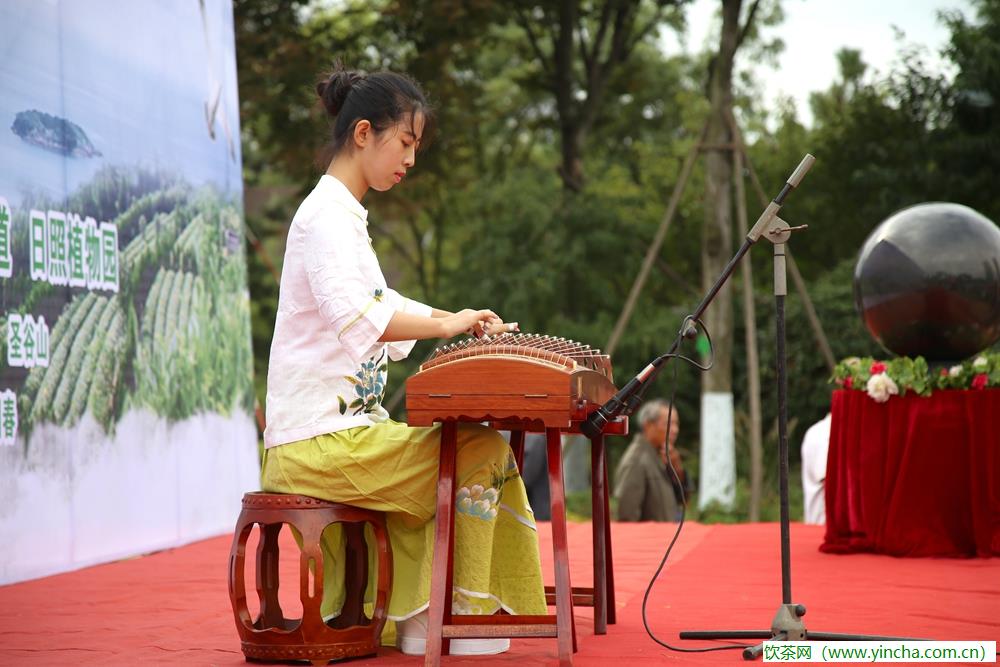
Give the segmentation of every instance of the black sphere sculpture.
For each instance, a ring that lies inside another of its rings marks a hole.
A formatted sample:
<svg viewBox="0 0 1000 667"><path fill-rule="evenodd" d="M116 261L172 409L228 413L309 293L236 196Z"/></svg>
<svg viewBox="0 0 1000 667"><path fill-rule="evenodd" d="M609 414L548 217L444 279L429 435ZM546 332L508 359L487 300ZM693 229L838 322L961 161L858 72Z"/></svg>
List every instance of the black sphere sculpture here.
<svg viewBox="0 0 1000 667"><path fill-rule="evenodd" d="M934 202L916 205L897 212L881 223L869 236L862 247L854 275L855 302L869 332L887 351L904 356L922 356L929 361L955 361L969 357L985 349L1000 339L1000 229L990 220L968 207L959 204Z"/></svg>

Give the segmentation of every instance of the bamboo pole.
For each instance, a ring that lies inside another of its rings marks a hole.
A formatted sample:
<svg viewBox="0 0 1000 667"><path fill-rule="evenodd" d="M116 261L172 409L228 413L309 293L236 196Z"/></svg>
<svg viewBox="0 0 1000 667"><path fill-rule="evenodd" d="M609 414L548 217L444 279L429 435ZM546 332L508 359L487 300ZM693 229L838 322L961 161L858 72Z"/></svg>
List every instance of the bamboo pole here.
<svg viewBox="0 0 1000 667"><path fill-rule="evenodd" d="M756 322L751 255L748 253L741 262L742 291L745 334L746 357L748 381L748 397L750 416L750 477L751 485L749 515L750 521L759 521L763 478L762 419L760 391L760 377ZM733 150L734 182L738 225L743 234L749 231L743 176L743 164L741 150Z"/></svg>
<svg viewBox="0 0 1000 667"><path fill-rule="evenodd" d="M246 222L244 217L243 231L246 237L250 242L252 246L270 272L276 283L280 286L280 274L271 260L267 251L259 239ZM255 390L254 392L254 410L259 432L262 436L266 426L264 411L260 403Z"/></svg>
<svg viewBox="0 0 1000 667"><path fill-rule="evenodd" d="M692 147L686 157L666 211L652 242L648 249L639 272L634 282L618 319L605 347L605 351L609 356L613 353L628 323L640 294L648 277L649 272L659 251L668 228L676 212L678 204L704 140L708 125L707 121L701 130L698 140Z"/></svg>
<svg viewBox="0 0 1000 667"><path fill-rule="evenodd" d="M263 244L244 219L243 227L245 235L265 266L270 272L276 283L280 286L280 273L276 268Z"/></svg>

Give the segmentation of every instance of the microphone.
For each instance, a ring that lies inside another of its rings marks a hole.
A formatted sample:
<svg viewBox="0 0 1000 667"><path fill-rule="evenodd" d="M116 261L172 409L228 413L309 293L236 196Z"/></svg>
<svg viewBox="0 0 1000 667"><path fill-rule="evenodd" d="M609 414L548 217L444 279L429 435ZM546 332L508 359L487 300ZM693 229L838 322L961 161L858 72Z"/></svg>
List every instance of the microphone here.
<svg viewBox="0 0 1000 667"><path fill-rule="evenodd" d="M588 417L581 425L581 432L589 438L594 438L600 435L609 421L617 417L629 406L625 402L655 370L655 363L650 363L638 374L625 385L610 399Z"/></svg>
<svg viewBox="0 0 1000 667"><path fill-rule="evenodd" d="M641 395L644 390L642 385L656 373L659 366L676 352L680 345L682 339L694 340L698 334L698 329L692 321L692 315L685 319L678 337L667 354L657 358L649 364L625 385L610 399L588 417L581 425L581 432L589 438L593 438L601 434L609 421L623 413L630 414L641 399Z"/></svg>

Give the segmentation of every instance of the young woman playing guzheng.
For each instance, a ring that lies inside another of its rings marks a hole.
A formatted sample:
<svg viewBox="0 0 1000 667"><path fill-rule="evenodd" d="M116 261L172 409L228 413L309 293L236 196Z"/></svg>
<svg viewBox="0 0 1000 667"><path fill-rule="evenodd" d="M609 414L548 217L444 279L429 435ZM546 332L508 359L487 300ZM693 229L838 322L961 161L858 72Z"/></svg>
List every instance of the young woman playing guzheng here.
<svg viewBox="0 0 1000 667"><path fill-rule="evenodd" d="M433 116L420 87L406 76L384 72L365 75L338 69L316 89L332 120L332 158L325 174L299 207L289 228L267 382L267 421L262 477L263 491L301 494L386 512L393 554L393 584L388 615L397 625L397 645L406 653L421 654L424 650L433 548L440 426L421 428L391 421L382 405L388 361L405 358L417 339L450 337L469 331L478 334L517 330L488 310L442 311L408 299L387 286L367 232L367 210L359 203L370 188L384 192L397 184L414 164L416 151ZM546 614L534 518L508 444L496 431L476 424L458 425L456 527L453 600L456 613L491 614L503 609L516 614ZM324 617L336 616L343 605L343 533L334 525L324 535ZM502 653L509 645L508 639L452 640L452 653Z"/></svg>

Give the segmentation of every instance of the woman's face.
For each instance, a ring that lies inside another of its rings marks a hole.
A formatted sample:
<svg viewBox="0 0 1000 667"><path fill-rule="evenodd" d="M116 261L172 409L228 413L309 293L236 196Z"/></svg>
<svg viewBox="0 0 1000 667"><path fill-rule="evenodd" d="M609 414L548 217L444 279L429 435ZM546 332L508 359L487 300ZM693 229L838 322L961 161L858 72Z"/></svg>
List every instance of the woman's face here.
<svg viewBox="0 0 1000 667"><path fill-rule="evenodd" d="M363 148L361 161L363 174L369 186L378 191L386 191L401 181L409 169L414 166L416 150L419 146L425 122L424 114L417 112L411 119L407 118L382 132L374 136L374 140Z"/></svg>

